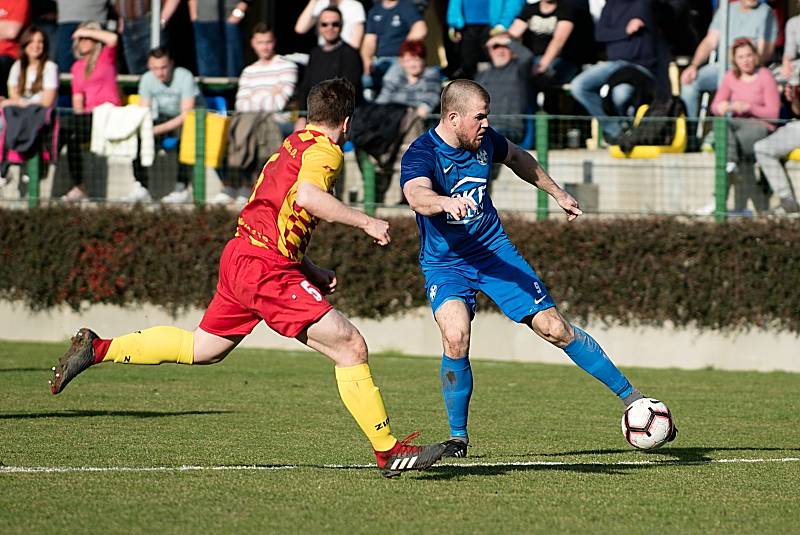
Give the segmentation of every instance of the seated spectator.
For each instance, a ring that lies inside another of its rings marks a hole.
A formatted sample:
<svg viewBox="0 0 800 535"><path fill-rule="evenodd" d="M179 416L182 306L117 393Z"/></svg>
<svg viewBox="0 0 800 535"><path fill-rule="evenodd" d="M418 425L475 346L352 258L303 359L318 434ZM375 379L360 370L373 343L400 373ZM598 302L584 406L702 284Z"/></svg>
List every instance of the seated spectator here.
<svg viewBox="0 0 800 535"><path fill-rule="evenodd" d="M653 80L661 93L666 93L668 88L667 71L667 44L658 30L654 20L650 2L646 0L607 0L595 27L595 41L605 44L608 61L597 64L581 73L572 80L571 91L574 98L594 117L606 118L600 91L614 73L624 67L632 67ZM611 96L618 115L628 115L628 105L635 89L627 83L615 86ZM623 127L618 120L601 120L601 125L606 140L613 144L621 133Z"/></svg>
<svg viewBox="0 0 800 535"><path fill-rule="evenodd" d="M235 113L228 131L228 170L223 189L212 201L216 203L226 204L236 202L243 204L250 195L251 188L264 161L280 144L283 138L293 132L293 125L288 115L275 113L283 111L297 84L297 65L275 53L276 41L273 31L262 21L254 26L250 43L259 60L245 68L240 76L235 103ZM252 136L252 147L263 147L263 151L240 150L232 157L233 147L248 145ZM260 139L261 132L277 132L273 140ZM272 123L273 128L266 130L264 122Z"/></svg>
<svg viewBox="0 0 800 535"><path fill-rule="evenodd" d="M787 213L796 213L800 211L797 198L785 169L781 162L792 151L800 146L800 123L797 119L800 115L800 86L787 84L784 91L785 97L790 103L794 119L765 138L755 142L754 148L756 161L774 193L779 197L781 210Z"/></svg>
<svg viewBox="0 0 800 535"><path fill-rule="evenodd" d="M48 60L48 39L44 31L34 26L29 26L20 37L20 43L21 53L19 58L12 66L9 74L8 83L9 98L2 102L3 106L11 105L24 106L31 104L36 104L48 108L54 106L57 96L59 80L57 67L55 63Z"/></svg>
<svg viewBox="0 0 800 535"><path fill-rule="evenodd" d="M478 62L487 60L484 45L491 32L495 34L506 32L511 26L513 21L523 7L523 0L449 0L447 12L448 33L450 40L458 45L458 55L461 60L461 66L453 73L453 78L473 78L477 69Z"/></svg>
<svg viewBox="0 0 800 535"><path fill-rule="evenodd" d="M343 24L341 34L344 41L355 49L360 49L364 34L364 25L366 17L363 5L358 0L310 0L299 17L294 28L295 32L302 35L315 27L320 13L327 7L336 7L342 14ZM322 45L325 41L320 35L318 44Z"/></svg>
<svg viewBox="0 0 800 535"><path fill-rule="evenodd" d="M153 119L153 132L157 146L166 136L179 138L186 115L195 107L195 100L199 95L199 90L190 71L182 67L176 67L166 47L157 47L148 53L148 71L140 79L138 89L141 106L150 107ZM177 180L174 191L160 200L165 203L187 203L193 199L189 187L191 169L186 165L179 163ZM130 202L143 202L150 201L152 197L148 189L149 177L147 168L142 166L139 157L132 163L136 181L133 191L125 199Z"/></svg>
<svg viewBox="0 0 800 535"><path fill-rule="evenodd" d="M793 16L786 22L784 35L785 41L780 72L780 82L786 83L787 82L794 86L800 86L800 15Z"/></svg>
<svg viewBox="0 0 800 535"><path fill-rule="evenodd" d="M63 124L67 141L67 149L69 173L73 186L62 199L66 201L80 201L88 199L84 185L83 150L91 138L92 109L106 102L119 106L121 101L117 85L116 54L118 37L116 33L101 29L100 22L88 21L80 24L73 35L73 49L76 60L71 66L73 116Z"/></svg>
<svg viewBox="0 0 800 535"><path fill-rule="evenodd" d="M714 64L704 64L708 59L712 51L717 50L717 57L721 58L725 51L719 51L721 19L721 13L717 10L706 35L695 51L690 64L681 74L681 97L686 107L688 118L697 118L699 109L699 95L704 92L714 92L717 88L719 66ZM728 7L728 43L732 43L739 37L749 38L755 44L760 64L768 64L772 55L777 34L777 28L771 8L765 4L759 4L759 0L740 0L736 2L731 2Z"/></svg>
<svg viewBox="0 0 800 535"><path fill-rule="evenodd" d="M438 105L441 91L441 79L438 67L426 67L426 49L424 43L417 41L404 41L400 48L399 62L386 73L382 90L375 101L377 103L389 103L402 104L415 109L418 115L423 118L427 117Z"/></svg>
<svg viewBox="0 0 800 535"><path fill-rule="evenodd" d="M72 65L76 58L73 52L73 36L80 24L86 21L98 21L101 26L106 25L108 18L108 0L56 0L57 8L57 19L56 40L54 44L55 60L61 73L70 72Z"/></svg>
<svg viewBox="0 0 800 535"><path fill-rule="evenodd" d="M300 111L305 111L308 94L313 86L322 81L338 77L342 77L352 82L356 90L356 98L358 104L361 94L361 82L362 66L361 59L357 51L341 39L342 16L338 8L328 7L319 14L317 25L319 34L323 37L325 43L312 49L302 80L298 86L292 99L294 108ZM305 117L300 116L295 123L295 131L304 128L306 123Z"/></svg>
<svg viewBox="0 0 800 535"><path fill-rule="evenodd" d="M475 81L484 87L491 96L491 115L520 115L529 111L528 91L533 55L530 50L504 33L490 38L486 43L492 67L477 74ZM514 143L519 143L524 136L524 122L522 118L504 117L492 117L491 123L493 128Z"/></svg>
<svg viewBox="0 0 800 535"><path fill-rule="evenodd" d="M380 93L381 80L390 67L397 61L400 45L405 41L423 41L427 34L427 26L420 13L410 0L381 0L374 4L367 14L366 32L360 49L364 72L363 83L364 88L371 90L372 94L376 95Z"/></svg>
<svg viewBox="0 0 800 535"><path fill-rule="evenodd" d="M20 49L17 39L28 18L28 0L0 0L0 97L7 97L7 82L10 68L19 56Z"/></svg>
<svg viewBox="0 0 800 535"><path fill-rule="evenodd" d="M766 209L766 200L762 192L757 188L754 171L754 143L762 139L775 129L775 124L771 122L778 118L780 107L779 89L769 69L759 66L759 55L755 44L747 38L738 38L732 46L732 67L725 75L711 105L712 110L716 115L733 117L728 123L728 132L727 155L729 180L736 183L734 210L740 211L745 209L748 198L752 199L756 210Z"/></svg>
<svg viewBox="0 0 800 535"><path fill-rule="evenodd" d="M509 30L511 37L522 40L523 44L533 53L533 89L535 93L550 87L563 85L571 80L580 70L583 64L592 63L596 58L596 46L593 39L593 23L589 10L570 0L541 0L540 2L526 5L517 16Z"/></svg>

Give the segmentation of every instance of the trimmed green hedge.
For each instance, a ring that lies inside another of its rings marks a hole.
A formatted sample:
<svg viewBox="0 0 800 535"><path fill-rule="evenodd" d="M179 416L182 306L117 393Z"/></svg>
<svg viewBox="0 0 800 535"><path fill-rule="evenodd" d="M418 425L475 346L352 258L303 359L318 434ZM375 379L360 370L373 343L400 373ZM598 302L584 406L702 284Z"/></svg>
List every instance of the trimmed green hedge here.
<svg viewBox="0 0 800 535"><path fill-rule="evenodd" d="M665 323L727 329L755 326L800 332L800 221L790 219L733 221L723 224L665 219L586 219L570 224L555 220L535 223L516 218L504 217L509 235L537 270L561 308L576 320L599 319L622 325L661 325ZM86 303L132 304L149 302L175 313L188 306L206 306L214 292L218 259L226 240L234 234L236 214L220 209L156 210L52 207L28 211L0 210L0 298L23 301L34 310L65 304L77 310ZM330 300L345 313L354 316L381 318L426 304L422 278L417 265L418 235L413 217L391 219L392 244L386 248L375 247L370 238L359 231L339 225L320 224L308 252L317 264L337 269L341 288Z"/></svg>

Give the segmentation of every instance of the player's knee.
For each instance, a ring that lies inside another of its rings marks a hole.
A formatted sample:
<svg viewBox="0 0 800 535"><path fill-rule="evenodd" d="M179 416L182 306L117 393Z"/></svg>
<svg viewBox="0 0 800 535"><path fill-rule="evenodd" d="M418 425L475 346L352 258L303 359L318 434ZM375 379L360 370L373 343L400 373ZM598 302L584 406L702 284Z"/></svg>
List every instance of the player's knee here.
<svg viewBox="0 0 800 535"><path fill-rule="evenodd" d="M540 313L535 316L533 320L533 327L537 334L549 342L559 347L564 347L571 342L573 335L572 331L567 321L559 313Z"/></svg>
<svg viewBox="0 0 800 535"><path fill-rule="evenodd" d="M344 356L342 358L347 360L346 365L358 365L368 362L368 351L366 342L357 329L353 328L344 333L342 347Z"/></svg>
<svg viewBox="0 0 800 535"><path fill-rule="evenodd" d="M443 334L444 349L446 354L454 357L466 355L469 349L470 337L469 331L467 330L456 328L448 328Z"/></svg>

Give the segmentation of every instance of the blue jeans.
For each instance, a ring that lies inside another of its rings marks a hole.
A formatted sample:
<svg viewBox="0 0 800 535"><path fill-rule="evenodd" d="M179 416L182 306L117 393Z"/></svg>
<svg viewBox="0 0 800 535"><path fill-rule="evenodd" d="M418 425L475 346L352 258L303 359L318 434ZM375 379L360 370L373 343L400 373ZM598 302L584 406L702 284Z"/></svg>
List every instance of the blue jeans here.
<svg viewBox="0 0 800 535"><path fill-rule="evenodd" d="M55 53L56 60L60 73L69 73L72 65L75 60L72 49L72 35L78 27L79 22L58 23L56 32Z"/></svg>
<svg viewBox="0 0 800 535"><path fill-rule="evenodd" d="M195 40L198 75L203 76L217 76L238 77L242 70L243 40L241 26L221 21L212 21L210 22L194 22Z"/></svg>
<svg viewBox="0 0 800 535"><path fill-rule="evenodd" d="M680 95L686 107L688 118L697 118L699 111L699 98L701 93L716 91L718 83L719 67L718 63L704 65L698 70L696 80L690 84L682 86Z"/></svg>
<svg viewBox="0 0 800 535"><path fill-rule="evenodd" d="M616 60L597 64L575 77L571 83L571 92L574 98L593 116L601 119L601 124L604 134L611 137L618 137L622 130L622 123L618 120L602 119L607 117L602 104L603 100L600 94L600 90L615 71L621 67L630 66L638 68L649 75L648 71L642 67L623 60ZM622 84L615 87L612 94L612 100L620 115L625 113L634 92L634 88L627 84Z"/></svg>
<svg viewBox="0 0 800 535"><path fill-rule="evenodd" d="M130 74L142 74L147 71L147 57L148 53L151 48L151 20L149 15L138 18L125 20L124 29L121 37L127 69ZM160 44L165 46L165 32L162 31L160 37Z"/></svg>

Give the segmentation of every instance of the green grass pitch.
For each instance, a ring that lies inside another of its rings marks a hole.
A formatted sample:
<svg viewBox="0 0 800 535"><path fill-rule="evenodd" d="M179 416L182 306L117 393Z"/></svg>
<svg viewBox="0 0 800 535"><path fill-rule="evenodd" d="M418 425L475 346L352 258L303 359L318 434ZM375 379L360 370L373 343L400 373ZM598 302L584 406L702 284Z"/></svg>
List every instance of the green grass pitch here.
<svg viewBox="0 0 800 535"><path fill-rule="evenodd" d="M312 353L238 350L223 363L208 367L100 365L79 377L58 397L48 394L49 369L66 345L1 342L0 347L0 533L58 533L451 533L610 532L797 533L800 503L800 374L627 369L628 376L644 393L667 400L681 432L677 441L654 453L636 452L625 443L619 428L622 405L597 382L573 366L474 361L475 383L470 430L473 444L467 459L447 460L429 470L385 481L375 469L370 447L339 401L331 363ZM439 391L438 359L373 355L370 366L384 396L396 436L423 429L423 441L446 439L446 419ZM34 472L34 467L80 470Z"/></svg>

